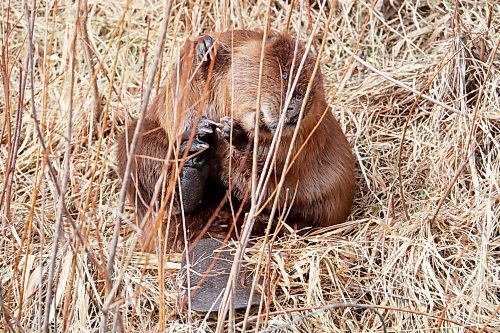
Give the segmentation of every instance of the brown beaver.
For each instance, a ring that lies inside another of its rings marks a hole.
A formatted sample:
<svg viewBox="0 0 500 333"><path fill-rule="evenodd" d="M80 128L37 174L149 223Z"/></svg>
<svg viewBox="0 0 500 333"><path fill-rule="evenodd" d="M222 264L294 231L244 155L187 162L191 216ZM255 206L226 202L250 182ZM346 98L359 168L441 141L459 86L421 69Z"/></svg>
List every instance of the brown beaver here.
<svg viewBox="0 0 500 333"><path fill-rule="evenodd" d="M221 198L213 193L215 188L231 189L234 196L241 200L249 189L252 165L251 154L254 131L258 86L260 54L263 41L263 33L251 30L236 30L206 35L192 42L188 41L179 63L170 72L167 88L162 88L145 115L142 139L138 145L135 167L132 173L133 181L128 190L130 200L135 203L140 218L150 203L155 184L161 173L170 138L175 138L179 145L178 158L185 152L189 135L193 130L196 134L188 154L197 156L187 160L180 176L180 184L185 214L195 214L209 207L207 199ZM299 117L300 108L305 104L304 114L292 153L296 154L305 142L305 147L287 173L284 188L296 192L289 218L305 226L328 226L345 221L351 209L355 189L354 160L348 141L325 100L322 76L319 72L313 79L311 92L307 101L303 99L314 67L315 59L312 54L307 55L288 107L284 110L285 102L305 51L304 45L286 33L270 32L266 41L261 91L258 162L260 176L274 134L279 133L281 146L277 151L269 181L263 190L265 200L272 194L282 173L288 148ZM127 157L127 147L135 127L135 122L128 127L128 141L123 133L118 142L118 171L123 175ZM307 137L325 114L315 132L306 143ZM285 193L280 198L280 208L285 206ZM221 125L219 131L215 131L211 120ZM284 127L278 126L284 111ZM233 131L231 150L229 143L231 127ZM196 124L199 115L205 116ZM179 199L175 211L179 212Z"/></svg>
<svg viewBox="0 0 500 333"><path fill-rule="evenodd" d="M289 197L296 191L295 196L288 219L302 226L327 226L344 222L350 213L355 191L354 157L347 139L325 100L323 81L321 73L317 73L312 82L312 88L308 100L304 101L307 87L311 77L316 59L312 54L307 54L295 88L291 95L290 102L285 111L285 102L305 51L304 45L291 36L286 34L271 33L266 43L262 78L259 127L258 175L262 174L262 167L268 153L273 135L279 130L279 120L284 112L284 125L280 133L280 147L276 152L276 156L268 184L264 189L264 200L272 194L282 174L286 156L301 107L305 103L304 114L292 152L293 156L297 153L324 113L323 119L286 175L284 189L290 189ZM241 199L244 192L249 190L252 162L245 148L253 145L256 109L256 98L258 90L260 53L262 45L262 34L259 34L232 48L232 66L228 66L220 82L220 94L224 103L219 109L232 111L232 119L224 119L224 137L228 138L228 129L233 126L233 140L236 138L232 155L232 172L228 169L229 152L228 145L223 150L221 144L217 151L225 162L221 164L221 178L226 186L230 186L235 195ZM224 45L230 45L230 32L220 39ZM285 206L286 190L280 197L280 208Z"/></svg>

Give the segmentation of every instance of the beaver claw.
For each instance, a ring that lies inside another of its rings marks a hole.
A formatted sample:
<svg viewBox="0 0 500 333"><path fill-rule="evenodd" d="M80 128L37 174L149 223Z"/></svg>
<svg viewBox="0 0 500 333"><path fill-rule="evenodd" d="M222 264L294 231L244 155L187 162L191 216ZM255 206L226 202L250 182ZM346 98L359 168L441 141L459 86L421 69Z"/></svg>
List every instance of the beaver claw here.
<svg viewBox="0 0 500 333"><path fill-rule="evenodd" d="M202 141L207 142L208 142L211 136L213 135L215 126L214 122L210 120L206 117L202 116L199 122L197 127L196 138Z"/></svg>

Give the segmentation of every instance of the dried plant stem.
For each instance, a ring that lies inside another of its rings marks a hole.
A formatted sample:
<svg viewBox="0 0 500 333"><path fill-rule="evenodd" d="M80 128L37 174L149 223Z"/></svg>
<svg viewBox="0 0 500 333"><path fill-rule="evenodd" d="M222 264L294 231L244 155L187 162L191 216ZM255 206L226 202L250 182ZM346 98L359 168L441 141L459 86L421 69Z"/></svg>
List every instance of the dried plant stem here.
<svg viewBox="0 0 500 333"><path fill-rule="evenodd" d="M13 327L12 326L11 321L14 323L17 328L18 332L25 332L24 329L18 319L13 316L13 315L4 302L2 295L3 295L2 285L0 283L0 314L3 314L0 318L2 318L4 323L5 323L4 327L10 331L14 331Z"/></svg>
<svg viewBox="0 0 500 333"><path fill-rule="evenodd" d="M141 84L141 105L142 105L144 98L144 84L146 73L146 68L145 64L147 63L149 46L150 26L151 20L149 16L145 18L147 22L146 41L144 46L144 50L143 63L144 65L142 69Z"/></svg>
<svg viewBox="0 0 500 333"><path fill-rule="evenodd" d="M70 277L69 285L67 291L64 301L63 309L62 332L66 332L70 310L71 299L73 295L73 289L75 278L77 254L78 249L79 245L77 242L75 245L75 251L73 252L72 259Z"/></svg>
<svg viewBox="0 0 500 333"><path fill-rule="evenodd" d="M72 137L73 115L73 96L76 55L76 50L75 52L77 33L77 23L74 29L70 47L70 69L69 76L70 84L69 99L66 112L67 111L66 148L64 158L64 173L62 177L61 188L58 199L58 206L55 226L55 230L49 264L49 270L47 284L47 291L45 299L44 320L42 331L47 333L49 330L50 312L52 304L52 294L54 286L56 280L55 276L56 260L60 238L62 233L62 223L63 219L66 193L70 175L71 155L72 145L71 141ZM31 27L29 33L30 72L33 74L34 69L33 57L33 30L36 5L36 0L33 0L31 10ZM78 24L78 12L80 8L80 0L76 3L77 13L76 21ZM32 76L31 86L34 87L33 75ZM26 14L30 13L26 4Z"/></svg>
<svg viewBox="0 0 500 333"><path fill-rule="evenodd" d="M102 116L102 121L100 129L100 134L99 138L97 142L97 150L101 151L104 138L103 139L103 134L107 126L109 107L110 103L107 103L104 109ZM84 219L85 214L87 213L92 195L93 186L92 185L88 187L85 201L80 215L80 219ZM95 176L99 163L100 154L97 154L94 160L90 169L90 173L88 178L90 182L94 181ZM118 61L118 57L120 49L120 45L118 45L113 61L111 72L111 78L114 77L116 68ZM111 82L107 94L107 99L110 100L114 86ZM118 30L117 35L119 40L123 33L123 25L122 29ZM112 286L106 285L106 289L109 291ZM113 276L108 274L110 279ZM127 9L125 7L125 12Z"/></svg>
<svg viewBox="0 0 500 333"><path fill-rule="evenodd" d="M13 70L9 70L10 51L9 50L9 38L12 31L9 27L8 23L10 19L11 10L9 1L6 9L2 8L2 10L6 10L5 21L3 19L1 23L2 33L2 42L1 65L1 69L2 81L5 105L4 106L4 117L1 131L0 132L0 144L3 143L3 138L6 130L7 142L11 143L11 135L12 137L10 122L11 116L10 95L10 76ZM0 208L3 201L0 199Z"/></svg>
<svg viewBox="0 0 500 333"><path fill-rule="evenodd" d="M254 215L257 209L256 205L257 197L257 178L258 168L257 170L259 135L260 105L264 53L265 49L264 47L267 36L270 17L270 9L272 1L268 1L266 16L266 24L264 28L260 58L259 71L258 86L256 104L255 127L254 134L251 185L251 205L242 234L240 242L239 241L232 265L226 288L220 304L219 313L216 330L217 333L223 332L224 328L224 321L227 315L228 311L233 311L230 307L235 294L235 288L239 274L240 262L249 239L253 226L255 216ZM251 303L251 294L249 301Z"/></svg>
<svg viewBox="0 0 500 333"><path fill-rule="evenodd" d="M1 209L5 193L5 201L6 219L9 224L11 221L11 202L12 186L19 147L19 137L21 132L23 113L24 96L26 84L27 72L26 70L28 61L29 60L27 55L22 71L21 69L22 74L20 82L18 104L18 108L16 116L16 121L13 142L11 142L9 157L7 161L7 167L6 171L7 177L2 194L0 197L0 207Z"/></svg>
<svg viewBox="0 0 500 333"><path fill-rule="evenodd" d="M406 219L409 219L402 181L402 173L401 169L402 161L402 153L403 143L405 139L407 128L413 112L420 98L421 97L440 106L450 111L461 115L460 111L430 97L425 95L425 91L429 88L431 84L444 67L462 50L465 48L465 45L459 50L454 53L449 59L442 62L431 78L427 82L424 88L420 91L410 87L399 81L394 79L384 72L378 70L359 57L342 43L337 36L333 35L333 37L338 44L342 46L345 51L349 54L357 61L375 73L381 76L385 79L404 89L405 89L417 95L410 109L410 113L403 128L403 132L398 157L398 177L403 209ZM469 44L473 42L473 40L480 37L479 35L469 42ZM487 31L482 34L487 33Z"/></svg>
<svg viewBox="0 0 500 333"><path fill-rule="evenodd" d="M99 92L97 84L97 75L95 75L94 62L92 58L91 45L90 39L88 33L87 25L88 15L88 0L84 0L82 8L82 14L80 17L80 35L82 39L82 44L84 51L84 55L89 71L94 102L94 110L93 108L94 121L99 120L100 116L101 103L100 98Z"/></svg>
<svg viewBox="0 0 500 333"><path fill-rule="evenodd" d="M2 222L5 226L11 219L10 200L11 202L11 186L13 173L11 160L14 160L14 166L16 158L12 155L17 155L17 144L13 143L11 137L12 135L10 122L11 118L10 93L10 75L11 71L9 71L9 42L8 44L9 33L4 32L3 36L2 51L2 61L1 66L2 82L4 91L4 119L1 132L0 133L0 145L3 141L4 131L7 130L7 142L9 142L9 155L7 159L6 168L5 172L7 176L7 181L6 181L0 196L0 213L4 202L4 197L6 197L5 217L2 217ZM25 87L26 75L26 63L25 63L20 82L17 122L20 122L19 118L21 110ZM18 139L14 139L14 141L18 141ZM16 124L16 130L18 128Z"/></svg>
<svg viewBox="0 0 500 333"><path fill-rule="evenodd" d="M56 192L57 197L61 197L61 186L58 179L56 170L52 164L48 155L48 151L37 115L34 97L35 97L34 87L32 83L31 88L31 105L33 122L38 140L44 155L44 163L47 167ZM101 266L99 261L95 257L92 252L90 252L86 246L86 242L74 220L70 214L69 214L65 205L63 205L64 214L70 223L77 238L82 245L89 258L96 267L100 270ZM28 47L28 54L30 59L29 63L30 65L28 69L29 71L31 82L34 82L34 70L31 64L33 64L33 51L32 47ZM29 26L28 36L32 39L33 33L32 26ZM30 10L25 5L25 11L29 12Z"/></svg>
<svg viewBox="0 0 500 333"><path fill-rule="evenodd" d="M27 244L24 248L20 246L17 254L14 260L14 267L18 267L19 262L21 257L23 253L30 253L30 249L32 242L32 233L33 217L36 198L39 191L39 186L41 181L43 177L39 171L40 161L39 157L40 153L38 149L37 153L35 177L36 181L34 188L33 186L31 207L27 221L23 231L22 244ZM20 287L20 300L19 309L18 320L21 320L23 312L23 308L24 304L23 299L25 291L23 283L19 283ZM24 261L23 266L21 277L21 281L26 281L27 273L27 261ZM10 296L10 289L9 291L9 298Z"/></svg>
<svg viewBox="0 0 500 333"><path fill-rule="evenodd" d="M137 145L142 129L142 125L144 117L149 101L158 66L159 61L165 42L167 29L171 11L173 0L168 0L165 4L163 17L159 35L156 46L154 58L148 79L148 83L133 137L129 150L128 158L125 170L117 209L119 213L123 213L128 184L130 181L130 176L135 153ZM117 217L115 224L112 241L111 241L107 266L107 273L110 278L113 276L113 269L121 227L121 219ZM111 292L107 296L107 301L103 309L103 317L101 323L101 333L106 332L108 313L109 309L108 307L114 296L112 292L117 288L113 288Z"/></svg>
<svg viewBox="0 0 500 333"><path fill-rule="evenodd" d="M486 332L487 327L489 324L500 310L500 305L498 305L492 313L479 332L480 333Z"/></svg>
<svg viewBox="0 0 500 333"><path fill-rule="evenodd" d="M232 5L234 2L234 6L236 10L237 18L237 28L242 29L244 26L242 15L242 5L241 0L236 0L233 2L232 0L231 3Z"/></svg>
<svg viewBox="0 0 500 333"><path fill-rule="evenodd" d="M140 137L145 112L149 103L152 87L155 79L159 61L164 46L168 24L170 16L170 11L172 6L173 0L169 0L166 4L161 27L155 50L154 60L149 73L148 83L135 130L129 150L129 156L126 167L118 204L118 212L123 213L128 184L130 181L130 173L134 158L136 147ZM117 219L115 226L112 243L110 245L110 253L107 268L109 275L112 277L114 261L121 225L120 219Z"/></svg>

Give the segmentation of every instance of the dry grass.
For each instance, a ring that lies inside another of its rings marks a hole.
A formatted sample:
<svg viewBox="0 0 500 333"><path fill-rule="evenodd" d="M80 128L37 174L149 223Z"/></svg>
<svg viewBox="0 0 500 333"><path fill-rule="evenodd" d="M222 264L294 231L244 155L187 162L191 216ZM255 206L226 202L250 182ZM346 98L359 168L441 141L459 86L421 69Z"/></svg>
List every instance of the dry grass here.
<svg viewBox="0 0 500 333"><path fill-rule="evenodd" d="M312 237L283 239L275 243L264 262L266 281L261 317L251 311L247 327L292 332L380 332L383 326L376 312L344 305L354 303L377 308L390 332L451 331L500 332L500 232L499 221L500 118L498 4L494 1L374 1L352 1L338 1L321 60L330 101L352 144L358 161L359 190L350 221ZM37 3L33 38L34 80L30 80L27 13L22 0L1 1L2 77L0 109L0 219L0 330L36 331L47 325L49 331L97 331L101 325L102 309L112 286L105 269L117 214L120 184L114 171L113 141L128 119L138 113L149 67L144 70L144 57L151 65L164 5L161 1L91 1L81 1L82 12L88 13L88 38L76 19L78 2L45 1ZM177 306L179 254L149 257L129 249L137 233L128 223L123 225L114 268L123 278L116 299L111 299L108 329L122 328L131 332L201 332L215 331L216 319L183 312ZM218 30L237 25L238 13L227 1L176 1L172 11L161 68L163 76L182 39L210 30ZM267 3L243 2L240 20L245 28L263 28L266 18ZM271 27L284 29L291 7L280 0L271 5ZM301 34L306 41L311 25L307 14L294 9L289 30L293 31L302 23ZM324 32L327 13L311 7L311 20L320 19L318 37ZM262 240L246 254L250 263L256 264ZM52 312L46 311L47 288L53 285ZM101 101L95 100L93 71ZM236 316L236 330L242 327L242 317ZM37 135L37 125L43 136L43 146ZM31 117L34 105L38 123ZM125 216L133 216L128 205ZM131 261L122 264L129 253Z"/></svg>

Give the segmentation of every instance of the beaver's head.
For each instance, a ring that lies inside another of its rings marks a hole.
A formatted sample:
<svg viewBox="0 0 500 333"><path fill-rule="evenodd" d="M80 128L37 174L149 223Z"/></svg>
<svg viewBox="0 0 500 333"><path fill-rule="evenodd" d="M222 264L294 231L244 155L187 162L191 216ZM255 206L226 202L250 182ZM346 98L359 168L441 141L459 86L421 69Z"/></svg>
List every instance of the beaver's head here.
<svg viewBox="0 0 500 333"><path fill-rule="evenodd" d="M305 102L304 119L307 115L315 98L315 94L323 93L321 74L317 73L314 79L308 100L304 100L307 88L311 79L316 59L310 52L306 55L306 49L303 43L286 34L271 33L265 43L262 78L260 89L260 129L263 135L272 134L278 129L280 117L284 114L284 132L294 128L297 123L301 108ZM234 49L230 74L226 86L230 91L228 95L232 96L232 109L237 118L248 131L252 131L255 124L256 104L259 87L259 69L262 40L252 40ZM305 61L299 72L299 68L305 54ZM285 109L286 101L289 96L291 100ZM298 77L297 84L293 87L294 80Z"/></svg>

